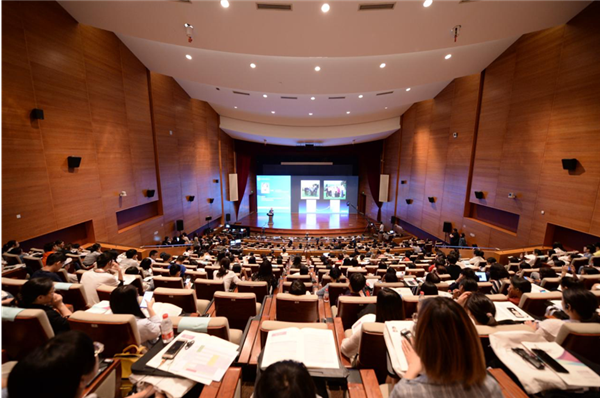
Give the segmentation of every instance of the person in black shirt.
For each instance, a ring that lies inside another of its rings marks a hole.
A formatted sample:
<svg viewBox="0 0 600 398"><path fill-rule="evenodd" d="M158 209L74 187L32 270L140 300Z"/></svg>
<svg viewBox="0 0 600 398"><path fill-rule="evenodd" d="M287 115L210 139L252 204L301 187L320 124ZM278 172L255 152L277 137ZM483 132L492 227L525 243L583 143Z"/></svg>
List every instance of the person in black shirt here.
<svg viewBox="0 0 600 398"><path fill-rule="evenodd" d="M447 264L446 268L451 277L451 281L452 280L456 281L458 278L461 272L461 268L458 264L457 266L458 258L455 253L450 253L446 258L448 264Z"/></svg>
<svg viewBox="0 0 600 398"><path fill-rule="evenodd" d="M23 285L19 294L16 300L16 305L21 308L30 309L39 309L44 310L52 327L55 335L70 330L70 327L67 319L72 313L63 302L62 296L56 293L51 279L43 277L30 280Z"/></svg>
<svg viewBox="0 0 600 398"><path fill-rule="evenodd" d="M62 253L53 253L49 255L46 261L46 265L32 274L30 279L41 278L49 278L53 281L58 282L64 282L61 278L57 273L63 266L66 260L66 256Z"/></svg>

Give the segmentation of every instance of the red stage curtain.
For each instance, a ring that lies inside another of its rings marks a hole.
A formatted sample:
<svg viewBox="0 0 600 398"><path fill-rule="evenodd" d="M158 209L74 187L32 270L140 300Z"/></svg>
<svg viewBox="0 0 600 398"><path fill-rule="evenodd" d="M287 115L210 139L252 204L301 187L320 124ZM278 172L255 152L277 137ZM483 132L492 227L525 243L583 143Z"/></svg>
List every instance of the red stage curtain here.
<svg viewBox="0 0 600 398"><path fill-rule="evenodd" d="M236 221L238 218L239 210L245 191L250 172L250 167L252 158L250 155L238 152L236 154L237 177L238 179L237 183L238 185L238 195L239 201L234 202L234 206L236 214Z"/></svg>

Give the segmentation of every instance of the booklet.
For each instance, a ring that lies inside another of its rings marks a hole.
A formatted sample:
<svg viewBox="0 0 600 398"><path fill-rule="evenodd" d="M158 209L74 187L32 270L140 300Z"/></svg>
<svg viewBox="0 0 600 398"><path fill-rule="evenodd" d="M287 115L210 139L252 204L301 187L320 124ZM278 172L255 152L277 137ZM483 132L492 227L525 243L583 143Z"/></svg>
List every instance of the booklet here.
<svg viewBox="0 0 600 398"><path fill-rule="evenodd" d="M371 322L375 322L376 320L376 314L367 314L363 316L353 324L351 330L352 330L352 334L354 334L359 331L363 323Z"/></svg>
<svg viewBox="0 0 600 398"><path fill-rule="evenodd" d="M524 322L530 320L534 320L532 317L520 308L511 302L507 301L502 302L494 302L496 309L496 315L495 317L496 321L513 320L511 321Z"/></svg>
<svg viewBox="0 0 600 398"><path fill-rule="evenodd" d="M408 364L402 348L402 342L404 338L401 333L405 329L412 333L414 326L414 321L385 321L384 337L392 365L393 368L397 375L402 376L408 369Z"/></svg>
<svg viewBox="0 0 600 398"><path fill-rule="evenodd" d="M306 328L302 329L294 328L288 328L284 329L269 331L263 353L261 369L265 369L272 364L284 360L293 360L304 363L307 368L322 368L335 369L339 368L339 361L333 331L328 329L318 329Z"/></svg>

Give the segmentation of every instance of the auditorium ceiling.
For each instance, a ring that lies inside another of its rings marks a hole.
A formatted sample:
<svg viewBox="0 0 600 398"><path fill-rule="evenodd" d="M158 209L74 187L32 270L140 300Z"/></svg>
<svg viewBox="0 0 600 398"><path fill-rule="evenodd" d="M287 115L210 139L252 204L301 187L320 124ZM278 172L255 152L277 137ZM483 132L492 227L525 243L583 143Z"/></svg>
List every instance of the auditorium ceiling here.
<svg viewBox="0 0 600 398"><path fill-rule="evenodd" d="M413 103L433 98L454 78L480 72L523 34L565 23L588 5L590 1L435 1L427 8L422 1L332 1L328 12L322 12L323 2L301 1L283 2L230 1L227 9L217 1L59 1L78 22L114 32L150 70L173 77L191 97L208 102L222 117L221 128L235 138L286 145L310 142L320 145L337 145L381 139L397 130L400 125L400 117ZM292 10L260 9L258 3L284 6ZM385 4L391 8L360 10L361 6ZM188 40L186 24L193 25L192 42Z"/></svg>

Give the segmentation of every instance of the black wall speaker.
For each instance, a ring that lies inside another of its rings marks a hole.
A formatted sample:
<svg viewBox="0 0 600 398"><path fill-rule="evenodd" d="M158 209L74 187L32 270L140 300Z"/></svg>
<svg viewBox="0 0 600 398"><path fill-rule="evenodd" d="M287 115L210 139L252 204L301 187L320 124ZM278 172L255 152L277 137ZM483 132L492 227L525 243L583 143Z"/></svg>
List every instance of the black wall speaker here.
<svg viewBox="0 0 600 398"><path fill-rule="evenodd" d="M212 217L210 216L208 216L204 219L207 221L211 221L212 219Z"/></svg>
<svg viewBox="0 0 600 398"><path fill-rule="evenodd" d="M407 184L407 180L401 180L401 184Z"/></svg>
<svg viewBox="0 0 600 398"><path fill-rule="evenodd" d="M576 169L577 165L577 159L562 159L562 165L563 169L571 171L573 171Z"/></svg>
<svg viewBox="0 0 600 398"><path fill-rule="evenodd" d="M31 110L30 116L32 120L44 120L44 110L35 108Z"/></svg>
<svg viewBox="0 0 600 398"><path fill-rule="evenodd" d="M413 203L413 200L411 199L406 199L406 203L409 204Z"/></svg>
<svg viewBox="0 0 600 398"><path fill-rule="evenodd" d="M480 191L475 191L474 194L477 199L483 199L484 197L484 192Z"/></svg>
<svg viewBox="0 0 600 398"><path fill-rule="evenodd" d="M452 223L450 222L446 222L446 220L443 224L443 232L446 233L451 233L452 231Z"/></svg>
<svg viewBox="0 0 600 398"><path fill-rule="evenodd" d="M183 231L184 229L184 221L182 220L176 220L176 230L179 231Z"/></svg>
<svg viewBox="0 0 600 398"><path fill-rule="evenodd" d="M219 183L219 180L217 179L213 179L213 183Z"/></svg>
<svg viewBox="0 0 600 398"><path fill-rule="evenodd" d="M81 161L82 158L80 157L69 156L67 160L68 162L68 167L69 169L78 168L80 167Z"/></svg>
<svg viewBox="0 0 600 398"><path fill-rule="evenodd" d="M214 198L208 198L208 203L212 203L211 204L214 202Z"/></svg>
<svg viewBox="0 0 600 398"><path fill-rule="evenodd" d="M431 203L434 203L435 201L435 197L428 197L428 201Z"/></svg>
<svg viewBox="0 0 600 398"><path fill-rule="evenodd" d="M195 198L195 196L191 195L187 197L187 199L189 202L193 202Z"/></svg>
<svg viewBox="0 0 600 398"><path fill-rule="evenodd" d="M226 220L228 223L231 219L231 217L230 213L226 213Z"/></svg>
<svg viewBox="0 0 600 398"><path fill-rule="evenodd" d="M155 193L155 190L153 189L149 189L146 191L146 195L149 199L150 198L154 197Z"/></svg>

